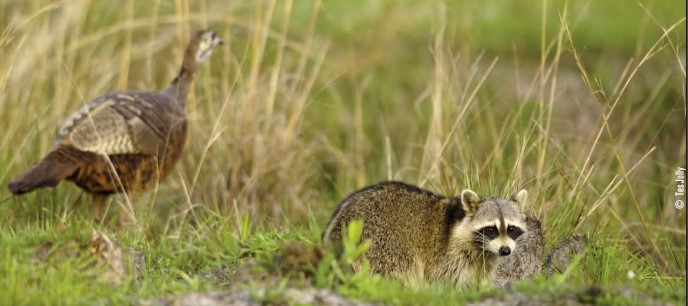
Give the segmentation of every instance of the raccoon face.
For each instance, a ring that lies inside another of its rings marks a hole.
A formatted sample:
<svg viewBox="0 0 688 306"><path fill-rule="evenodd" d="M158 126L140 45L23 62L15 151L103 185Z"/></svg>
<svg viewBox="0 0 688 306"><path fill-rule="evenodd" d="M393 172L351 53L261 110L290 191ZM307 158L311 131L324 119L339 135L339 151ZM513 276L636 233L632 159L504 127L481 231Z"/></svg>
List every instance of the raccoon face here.
<svg viewBox="0 0 688 306"><path fill-rule="evenodd" d="M495 198L486 198L480 197L469 189L462 193L462 204L466 212L466 216L456 229L455 234L461 241L468 242L479 251L486 252L501 256L508 256L516 249L518 240L526 231L525 216L520 210L525 201L528 193L523 190L514 195L510 200Z"/></svg>
<svg viewBox="0 0 688 306"><path fill-rule="evenodd" d="M518 237L522 235L525 231L521 226L511 224L507 221L495 220L495 222L481 227L473 232L473 241L476 245L478 247L497 255L504 256L510 255L513 250L515 250Z"/></svg>

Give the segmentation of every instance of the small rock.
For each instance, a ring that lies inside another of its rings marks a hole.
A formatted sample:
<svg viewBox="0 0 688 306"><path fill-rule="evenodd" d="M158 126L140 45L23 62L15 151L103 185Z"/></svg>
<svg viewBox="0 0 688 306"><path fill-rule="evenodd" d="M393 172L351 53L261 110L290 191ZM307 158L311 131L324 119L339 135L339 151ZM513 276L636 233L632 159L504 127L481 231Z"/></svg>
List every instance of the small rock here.
<svg viewBox="0 0 688 306"><path fill-rule="evenodd" d="M89 246L89 252L92 256L96 256L107 264L107 271L100 276L100 280L115 284L123 281L126 276L126 268L124 254L122 247L116 242L103 233L94 231Z"/></svg>
<svg viewBox="0 0 688 306"><path fill-rule="evenodd" d="M568 266L575 255L583 252L587 244L584 236L580 235L572 235L558 242L546 258L543 267L544 274L548 277L555 271L560 272L565 271Z"/></svg>

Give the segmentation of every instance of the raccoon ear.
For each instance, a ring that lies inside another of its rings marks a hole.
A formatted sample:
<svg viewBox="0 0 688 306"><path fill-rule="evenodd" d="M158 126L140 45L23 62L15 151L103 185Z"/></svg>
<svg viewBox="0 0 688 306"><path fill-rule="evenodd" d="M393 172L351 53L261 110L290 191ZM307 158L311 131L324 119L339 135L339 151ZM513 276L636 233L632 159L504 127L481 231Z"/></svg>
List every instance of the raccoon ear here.
<svg viewBox="0 0 688 306"><path fill-rule="evenodd" d="M462 191L461 196L461 201L464 208L468 213L473 213L477 210L478 204L482 202L482 200L478 194L471 190L467 189Z"/></svg>
<svg viewBox="0 0 688 306"><path fill-rule="evenodd" d="M527 191L524 189L516 193L512 196L512 200L516 202L521 206L524 206L527 199Z"/></svg>

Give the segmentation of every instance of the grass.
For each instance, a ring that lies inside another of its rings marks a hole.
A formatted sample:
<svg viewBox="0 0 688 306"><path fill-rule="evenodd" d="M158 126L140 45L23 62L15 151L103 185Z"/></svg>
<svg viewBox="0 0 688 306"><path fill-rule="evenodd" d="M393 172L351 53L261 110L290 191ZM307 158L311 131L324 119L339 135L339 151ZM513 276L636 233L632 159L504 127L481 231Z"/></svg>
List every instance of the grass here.
<svg viewBox="0 0 688 306"><path fill-rule="evenodd" d="M4 1L0 6L0 125L4 132L0 139L0 182L2 186L50 150L59 125L84 102L107 91L163 88L175 74L190 31L211 26L225 41L198 74L187 108L191 124L184 156L172 175L135 204L136 226L114 232L119 199L110 207L113 216L102 225L89 220L89 199L70 183L17 198L0 191L0 304L127 304L158 297L225 289L237 284L233 270L255 258L274 263L284 242L294 240L317 247L321 230L339 200L356 189L385 179L399 179L451 195L467 187L484 194L506 196L522 187L530 192L529 208L542 216L547 249L571 233L582 233L590 240L586 251L566 273L519 284L512 290L483 287L458 292L440 284L427 284L416 290L404 289L400 283L364 272L356 274L326 266L337 260L327 253L317 281L305 283L332 289L349 298L393 304L447 304L506 296L514 290L530 295L581 292L594 285L604 289L588 298L601 303L621 304L644 297L685 304L686 210L674 208L676 186L674 170L686 166L685 1L495 1L484 3L440 1L364 1L360 3L307 1L124 1L116 5L105 1ZM111 284L98 278L109 269L89 251L93 229L107 233L125 249L134 248L147 254L143 277ZM292 286L299 277L277 272L263 281L253 280L241 285L255 289L265 286L264 282ZM262 299L277 303L282 297L279 285ZM608 288L634 288L630 297Z"/></svg>

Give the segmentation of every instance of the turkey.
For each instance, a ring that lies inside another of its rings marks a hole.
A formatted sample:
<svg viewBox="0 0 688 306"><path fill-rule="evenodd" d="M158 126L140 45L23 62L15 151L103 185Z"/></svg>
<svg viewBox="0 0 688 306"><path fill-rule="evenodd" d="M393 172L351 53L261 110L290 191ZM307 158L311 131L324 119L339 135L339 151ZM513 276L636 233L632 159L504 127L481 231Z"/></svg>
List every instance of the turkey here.
<svg viewBox="0 0 688 306"><path fill-rule="evenodd" d="M9 191L15 195L25 194L39 188L53 187L63 180L72 182L93 196L95 217L102 218L103 209L110 195L123 192L137 195L153 188L169 174L179 159L184 147L187 135L187 121L185 111L185 104L190 85L199 66L208 59L215 47L224 43L211 29L196 32L188 44L179 73L169 86L157 92L115 92L103 95L91 100L69 118L58 132L54 149L25 172L8 184Z"/></svg>

